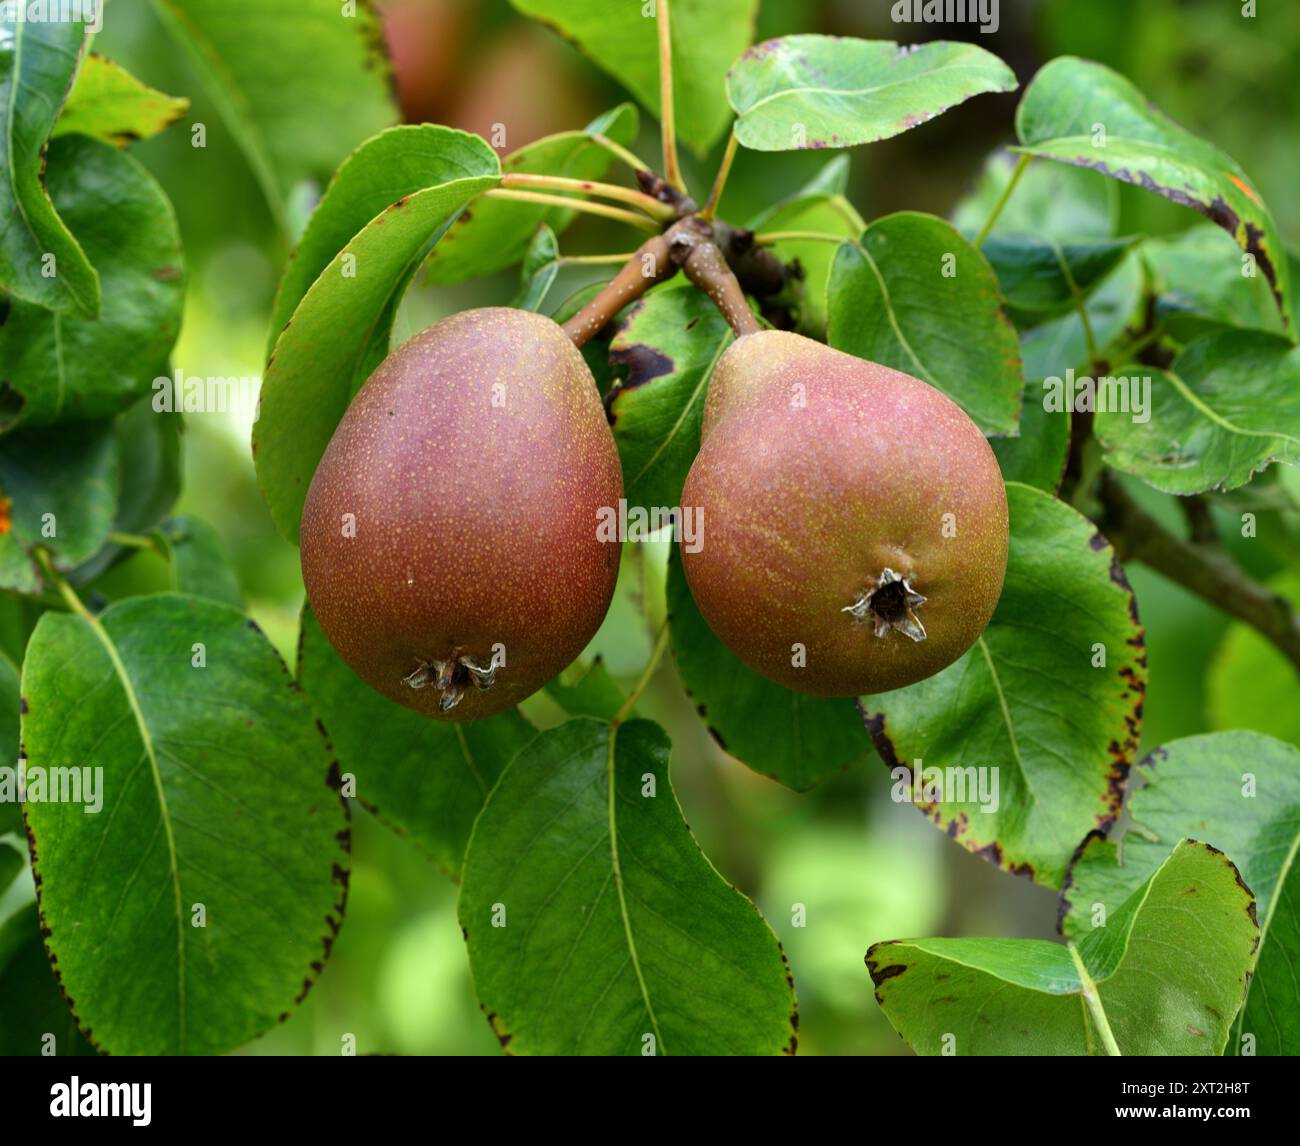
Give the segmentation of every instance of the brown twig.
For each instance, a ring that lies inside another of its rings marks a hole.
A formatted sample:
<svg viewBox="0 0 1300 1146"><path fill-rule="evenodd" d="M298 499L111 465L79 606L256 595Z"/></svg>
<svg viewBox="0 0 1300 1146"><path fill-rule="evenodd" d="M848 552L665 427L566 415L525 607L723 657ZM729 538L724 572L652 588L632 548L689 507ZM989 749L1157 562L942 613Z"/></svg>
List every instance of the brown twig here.
<svg viewBox="0 0 1300 1146"><path fill-rule="evenodd" d="M665 235L670 239L672 256L688 279L708 295L738 337L760 331L763 327L748 305L742 288L715 241L713 228L704 219L694 216L677 222Z"/></svg>
<svg viewBox="0 0 1300 1146"><path fill-rule="evenodd" d="M1136 503L1113 475L1104 472L1098 485L1103 512L1101 525L1121 560L1137 560L1214 605L1223 612L1252 626L1282 652L1300 672L1300 619L1291 603L1250 577L1216 542L1184 540L1172 534Z"/></svg>
<svg viewBox="0 0 1300 1146"><path fill-rule="evenodd" d="M583 346L612 320L621 309L641 296L652 286L677 274L678 266L671 255L671 242L667 234L660 234L646 241L630 258L611 281L588 303L561 327L578 347Z"/></svg>

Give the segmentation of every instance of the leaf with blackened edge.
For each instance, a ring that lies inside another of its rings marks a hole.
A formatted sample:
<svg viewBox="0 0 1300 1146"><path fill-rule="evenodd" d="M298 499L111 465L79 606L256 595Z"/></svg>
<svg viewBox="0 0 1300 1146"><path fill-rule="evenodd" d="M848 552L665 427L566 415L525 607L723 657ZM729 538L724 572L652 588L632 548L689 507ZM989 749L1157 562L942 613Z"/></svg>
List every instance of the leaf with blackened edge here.
<svg viewBox="0 0 1300 1146"><path fill-rule="evenodd" d="M1009 482L1010 549L1002 596L988 629L961 659L934 676L906 688L860 700L863 714L880 755L894 774L894 799L911 803L962 846L1002 868L1049 886L1060 886L1077 841L1092 828L1106 829L1115 819L1138 740L1147 675L1144 635L1132 592L1112 548L1087 519L1046 492Z"/></svg>
<svg viewBox="0 0 1300 1146"><path fill-rule="evenodd" d="M615 726L577 718L540 735L507 767L477 821L469 849L458 910L479 1001L505 1049L515 1054L681 1055L794 1053L797 1021L793 988L778 940L752 903L721 877L701 852L684 820L669 781L669 740L658 726L642 719Z"/></svg>
<svg viewBox="0 0 1300 1146"><path fill-rule="evenodd" d="M1096 930L1071 947L1042 940L972 938L899 940L874 945L865 956L880 1007L905 1041L920 1055L1220 1055L1229 1041L1233 1019L1241 1005L1259 939L1254 898L1229 857L1206 843L1183 839L1124 901L1105 927Z"/></svg>
<svg viewBox="0 0 1300 1146"><path fill-rule="evenodd" d="M1220 149L1178 125L1153 106L1131 81L1099 63L1066 56L1051 60L1033 77L1016 112L1016 127L1023 153L1097 171L1198 211L1233 236L1239 247L1251 255L1268 283L1288 330L1294 333L1288 262L1279 234L1264 201L1240 166Z"/></svg>
<svg viewBox="0 0 1300 1146"><path fill-rule="evenodd" d="M1124 903L1162 861L1170 842L1190 833L1232 856L1257 901L1260 946L1244 1008L1227 1053L1300 1054L1300 998L1296 993L1294 969L1300 959L1300 865L1300 749L1249 730L1197 735L1173 741L1152 752L1138 765L1134 776L1143 784L1133 789L1126 807L1129 823L1119 840L1092 834L1081 843L1061 892L1061 922L1063 934L1079 942L1113 921Z"/></svg>
<svg viewBox="0 0 1300 1146"><path fill-rule="evenodd" d="M289 1013L319 974L343 919L349 871L349 826L329 746L309 705L257 625L229 606L184 595L162 594L118 601L98 616L45 612L32 635L23 669L27 799L24 810L47 950L83 1032L99 1049L120 1054L220 1054L242 1046ZM47 778L42 799L34 795L38 776Z"/></svg>

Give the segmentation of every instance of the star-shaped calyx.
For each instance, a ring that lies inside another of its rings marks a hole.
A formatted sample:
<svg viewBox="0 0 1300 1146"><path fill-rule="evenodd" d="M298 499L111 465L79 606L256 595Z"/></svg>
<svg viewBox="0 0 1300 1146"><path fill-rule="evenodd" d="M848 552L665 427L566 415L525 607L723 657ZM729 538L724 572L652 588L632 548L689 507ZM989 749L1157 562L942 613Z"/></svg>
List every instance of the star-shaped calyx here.
<svg viewBox="0 0 1300 1146"><path fill-rule="evenodd" d="M863 591L855 603L842 609L861 621L870 618L874 625L874 635L879 638L886 636L891 629L897 630L916 642L926 640L926 630L913 611L928 600L914 590L908 577L885 568L873 587Z"/></svg>
<svg viewBox="0 0 1300 1146"><path fill-rule="evenodd" d="M466 687L470 684L481 690L491 689L496 680L497 665L495 660L486 667L468 655L454 655L448 659L429 662L420 660L417 668L403 679L403 683L414 689L422 688L431 684L441 691L438 707L444 713L455 707L463 697Z"/></svg>

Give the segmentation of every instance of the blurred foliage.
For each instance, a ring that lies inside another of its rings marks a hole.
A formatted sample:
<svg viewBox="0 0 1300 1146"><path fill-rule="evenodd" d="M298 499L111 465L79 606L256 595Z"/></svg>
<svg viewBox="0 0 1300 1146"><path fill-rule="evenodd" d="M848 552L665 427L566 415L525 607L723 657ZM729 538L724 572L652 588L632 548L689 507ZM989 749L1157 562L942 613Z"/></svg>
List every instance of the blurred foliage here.
<svg viewBox="0 0 1300 1146"><path fill-rule="evenodd" d="M951 846L910 808L889 801L887 775L878 758L800 797L732 762L710 738L665 663L637 708L666 727L674 741L673 776L687 820L721 873L760 903L784 943L798 982L803 1053L904 1053L876 1005L862 959L870 942L919 934L1053 936L1055 897ZM1218 144L1252 174L1292 248L1300 231L1300 200L1293 183L1300 164L1300 28L1292 5L1261 3L1257 19L1242 18L1239 4L1200 0L1051 0L1002 3L999 32L982 36L975 26L894 25L887 0L763 0L757 38L805 30L898 40L949 38L976 41L1008 60L1023 84L1046 59L1066 53L1097 59L1131 77L1172 117ZM252 1054L339 1053L344 1035L356 1035L358 1053L492 1054L500 1051L475 1002L455 911L456 889L412 846L355 808L349 913L324 976L288 1021L245 1049ZM149 5L116 1L95 46L153 87L192 100L186 123L205 122L209 145L195 150L184 125L135 145L132 152L158 179L176 206L191 276L175 366L194 376L259 376L271 301L287 253L255 180L187 62L166 37ZM510 147L581 124L626 97L568 44L517 15L504 0L390 0L384 7L405 115L483 132L504 123ZM1214 728L1256 728L1300 743L1293 672L1261 638L1141 567L1128 569L1146 629L1151 672L1142 747ZM277 535L255 485L248 444L253 414L189 416L184 432L185 486L179 510L211 521L229 553L254 617L292 663L302 591L296 552ZM946 214L977 177L987 152L1011 139L1016 94L982 97L913 132L852 153L848 198L867 220L903 208ZM638 674L661 618L666 544L628 549L619 597L591 649L624 686ZM741 150L722 204L723 216L747 220L808 182L826 161L815 153L774 156ZM511 299L519 282L513 270L471 283L412 290L395 325L399 342L448 312ZM1230 541L1234 556L1296 598L1300 587L1281 512L1260 512L1260 539ZM1195 222L1185 210L1125 185L1121 195L1121 233L1167 233ZM161 561L140 553L94 586L103 599L161 584ZM616 225L584 218L565 236L565 252L628 249L628 236ZM30 606L0 601L0 647L17 660L31 625ZM721 147L703 162L684 156L686 177L697 190L709 184ZM1172 526L1180 526L1176 506L1134 483L1131 491ZM563 719L553 700L542 693L524 707L539 725ZM560 300L594 277L565 269L550 298ZM20 880L0 898L0 916L31 895ZM637 151L657 152L657 126L644 116ZM1296 482L1289 476L1266 485L1293 508ZM1231 539L1240 506L1228 505L1219 514ZM793 924L797 903L804 906L806 927Z"/></svg>

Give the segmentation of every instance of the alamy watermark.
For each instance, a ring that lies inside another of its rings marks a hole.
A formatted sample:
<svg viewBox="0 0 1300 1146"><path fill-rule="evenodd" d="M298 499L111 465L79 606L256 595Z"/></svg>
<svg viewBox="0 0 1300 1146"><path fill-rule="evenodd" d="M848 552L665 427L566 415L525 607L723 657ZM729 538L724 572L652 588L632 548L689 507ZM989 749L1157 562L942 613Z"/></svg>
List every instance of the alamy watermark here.
<svg viewBox="0 0 1300 1146"><path fill-rule="evenodd" d="M1134 423L1146 423L1150 416L1151 376L1103 376L1095 379L1088 376L1077 377L1071 367L1063 378L1051 375L1043 380L1043 405L1046 412L1105 413L1128 413Z"/></svg>
<svg viewBox="0 0 1300 1146"><path fill-rule="evenodd" d="M0 23L11 24L35 23L42 24L71 23L83 23L88 31L97 33L103 29L103 0L0 0Z"/></svg>
<svg viewBox="0 0 1300 1146"><path fill-rule="evenodd" d="M597 509L596 540L607 543L652 541L662 531L671 527L673 541L681 545L685 553L699 553L703 545L704 507L655 507L629 506L626 499L620 499L617 507L604 506Z"/></svg>
<svg viewBox="0 0 1300 1146"><path fill-rule="evenodd" d="M17 767L0 766L0 803L54 803L83 804L84 814L97 814L103 809L103 767L28 767L25 760L20 758Z"/></svg>
<svg viewBox="0 0 1300 1146"><path fill-rule="evenodd" d="M152 409L158 413L231 413L257 419L261 376L222 377L218 376L188 376L178 367L172 376L157 376L153 382Z"/></svg>
<svg viewBox="0 0 1300 1146"><path fill-rule="evenodd" d="M931 804L944 803L978 805L980 812L988 814L996 813L1000 806L999 768L980 766L950 767L924 766L922 760L917 758L910 769L901 765L891 769L893 784L890 798L899 803Z"/></svg>
<svg viewBox="0 0 1300 1146"><path fill-rule="evenodd" d="M891 20L896 23L977 23L982 34L996 33L1000 25L999 0L897 0L890 9Z"/></svg>

